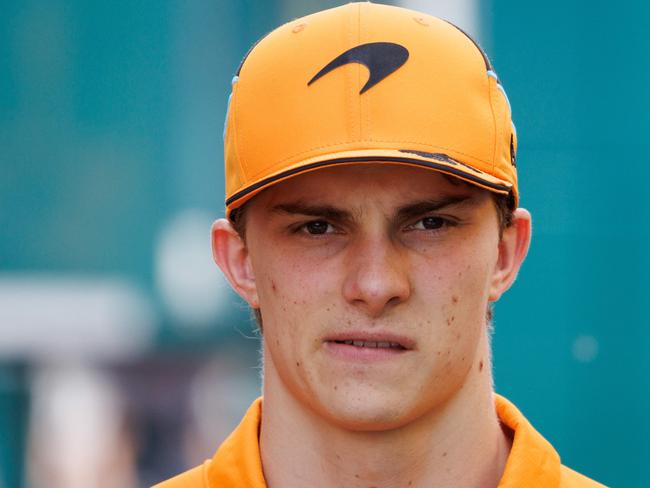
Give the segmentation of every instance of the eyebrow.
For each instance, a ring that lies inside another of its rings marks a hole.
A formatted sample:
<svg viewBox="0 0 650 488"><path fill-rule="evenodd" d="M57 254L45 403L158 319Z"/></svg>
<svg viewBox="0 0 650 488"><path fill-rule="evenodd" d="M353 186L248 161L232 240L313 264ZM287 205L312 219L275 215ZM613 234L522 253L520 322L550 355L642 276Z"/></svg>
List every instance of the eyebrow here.
<svg viewBox="0 0 650 488"><path fill-rule="evenodd" d="M279 204L271 208L274 213L297 214L324 218L329 220L338 221L349 221L353 220L352 214L349 212L330 205L313 205L300 201L287 203Z"/></svg>
<svg viewBox="0 0 650 488"><path fill-rule="evenodd" d="M473 198L473 195L468 195L465 194L446 197L439 199L433 199L420 201L407 204L400 207L397 212L397 218L399 222L431 212L438 211L447 207L456 206L471 206L476 204L476 199Z"/></svg>
<svg viewBox="0 0 650 488"><path fill-rule="evenodd" d="M309 204L302 201L297 202L281 203L271 208L272 212L277 213L304 215L323 218L328 220L349 222L353 220L353 213L330 205ZM438 199L430 199L409 203L398 208L396 215L397 220L401 222L408 219L431 212L440 210L447 207L459 205L467 206L475 203L473 196L464 194L451 196Z"/></svg>

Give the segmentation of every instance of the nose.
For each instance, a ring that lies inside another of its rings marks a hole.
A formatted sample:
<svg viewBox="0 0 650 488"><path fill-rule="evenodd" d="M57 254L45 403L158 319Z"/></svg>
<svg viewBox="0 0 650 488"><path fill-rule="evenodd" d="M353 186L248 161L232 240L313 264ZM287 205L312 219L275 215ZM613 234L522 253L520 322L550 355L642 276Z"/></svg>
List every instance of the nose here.
<svg viewBox="0 0 650 488"><path fill-rule="evenodd" d="M412 287L409 278L407 258L394 242L387 238L378 237L372 238L368 237L350 247L346 262L347 271L343 285L343 295L347 302L360 309L373 318L379 317L385 312L406 301L410 296Z"/></svg>

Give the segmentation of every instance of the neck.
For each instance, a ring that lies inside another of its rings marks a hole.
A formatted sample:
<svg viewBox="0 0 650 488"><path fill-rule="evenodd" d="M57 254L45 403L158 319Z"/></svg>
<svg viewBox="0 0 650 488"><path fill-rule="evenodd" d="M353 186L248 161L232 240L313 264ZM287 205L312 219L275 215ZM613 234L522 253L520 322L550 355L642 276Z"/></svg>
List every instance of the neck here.
<svg viewBox="0 0 650 488"><path fill-rule="evenodd" d="M265 477L270 488L311 486L316 487L347 486L352 487L373 486L379 488L398 487L496 487L502 475L510 448L510 441L501 428L495 410L491 375L489 365L479 369L479 358L488 357L488 343L484 337L475 361L462 387L442 404L404 427L386 431L371 432L346 430L327 422L284 390L274 368L265 366L264 398L260 445Z"/></svg>

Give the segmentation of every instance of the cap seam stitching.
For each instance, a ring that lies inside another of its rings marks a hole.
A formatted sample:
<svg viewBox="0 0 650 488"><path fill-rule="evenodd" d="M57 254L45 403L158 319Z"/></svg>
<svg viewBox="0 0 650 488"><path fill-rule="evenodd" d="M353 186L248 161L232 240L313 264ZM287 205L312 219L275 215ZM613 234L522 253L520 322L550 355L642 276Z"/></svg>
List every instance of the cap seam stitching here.
<svg viewBox="0 0 650 488"><path fill-rule="evenodd" d="M501 126L504 128L505 134L504 134L501 134L501 139L503 143L504 135L506 136L507 143L507 147L506 151L509 156L510 152L509 138L507 136L508 133L511 133L510 120L512 116L510 112L509 102L506 95L504 100L505 104L504 109L504 113L502 117L502 122ZM502 165L499 165L499 170L500 174L503 174ZM511 164L511 159L508 159L506 163ZM495 168L493 172L496 172L497 168L495 163ZM501 87L505 93L505 89L501 86ZM501 97L503 94L500 89Z"/></svg>
<svg viewBox="0 0 650 488"><path fill-rule="evenodd" d="M232 136L233 142L235 149L235 153L237 161L243 177L243 181L249 180L250 176L246 170L244 165L240 154L238 133L236 129L238 125L238 105L237 103L239 87L234 85L232 88L232 98L231 102L233 110L233 119Z"/></svg>
<svg viewBox="0 0 650 488"><path fill-rule="evenodd" d="M367 130L367 126L365 126L363 119L364 99L358 94L357 99L359 115L358 119L359 121L359 136L362 140L368 137ZM357 33L357 46L361 45L363 37L362 34L362 22L361 18L362 12L362 5L361 1L358 5L358 17L357 22L358 26ZM357 67L357 86L355 87L355 91L359 90L359 86L361 86L361 76L362 68L360 63L356 63Z"/></svg>
<svg viewBox="0 0 650 488"><path fill-rule="evenodd" d="M495 113L494 102L492 95L493 91L491 85L492 81L497 84L498 81L489 76L486 71L488 95L488 98L490 105L493 122L494 132L493 140L492 163L492 167L491 172L493 173L496 167L497 136L498 129L497 128L497 122Z"/></svg>
<svg viewBox="0 0 650 488"><path fill-rule="evenodd" d="M354 81L354 70L348 70L345 75L347 102L348 103L347 110L347 117L350 130L350 134L354 134L361 128L356 128L356 123L353 111L354 101L353 89ZM354 42L354 34L353 17L346 23L347 29L347 41L351 46ZM357 65L352 65L353 69ZM357 80L358 78L358 72L357 74Z"/></svg>

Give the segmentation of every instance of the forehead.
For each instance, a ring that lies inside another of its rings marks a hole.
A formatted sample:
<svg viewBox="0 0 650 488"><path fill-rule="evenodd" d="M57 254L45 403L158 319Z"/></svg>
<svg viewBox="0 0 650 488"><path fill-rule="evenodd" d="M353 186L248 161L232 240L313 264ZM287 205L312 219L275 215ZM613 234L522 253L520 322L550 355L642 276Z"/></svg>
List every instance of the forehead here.
<svg viewBox="0 0 650 488"><path fill-rule="evenodd" d="M456 178L434 171L419 167L384 163L366 163L325 168L295 176L266 189L250 201L256 206L270 208L290 200L317 201L321 203L334 203L338 205L355 205L370 201L399 205L409 201L426 199L452 197L461 195L479 197L487 192Z"/></svg>

